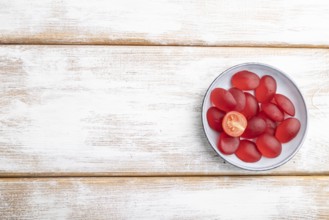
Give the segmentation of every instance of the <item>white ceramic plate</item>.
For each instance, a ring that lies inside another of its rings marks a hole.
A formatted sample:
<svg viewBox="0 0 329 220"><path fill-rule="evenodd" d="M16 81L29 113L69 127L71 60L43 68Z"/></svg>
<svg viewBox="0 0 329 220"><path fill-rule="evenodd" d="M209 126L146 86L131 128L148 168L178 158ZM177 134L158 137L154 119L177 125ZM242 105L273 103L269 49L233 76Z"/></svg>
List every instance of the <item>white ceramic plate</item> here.
<svg viewBox="0 0 329 220"><path fill-rule="evenodd" d="M286 74L279 70L268 65L257 63L244 63L231 67L218 76L210 86L205 95L202 108L202 119L204 130L209 142L215 151L226 161L238 167L249 170L267 170L275 168L289 161L297 152L300 147L301 147L306 134L308 120L306 104L300 91L295 84ZM258 162L250 163L243 162L234 155L226 155L221 153L216 147L219 134L209 127L206 116L207 110L212 106L210 100L210 94L213 89L219 87L227 89L231 88L231 77L237 72L242 70L247 70L255 73L260 76L266 75L270 75L274 77L277 83L277 92L286 96L293 102L296 112L295 116L301 123L301 127L299 133L294 139L287 143L282 145L282 152L277 158L267 158L263 157Z"/></svg>

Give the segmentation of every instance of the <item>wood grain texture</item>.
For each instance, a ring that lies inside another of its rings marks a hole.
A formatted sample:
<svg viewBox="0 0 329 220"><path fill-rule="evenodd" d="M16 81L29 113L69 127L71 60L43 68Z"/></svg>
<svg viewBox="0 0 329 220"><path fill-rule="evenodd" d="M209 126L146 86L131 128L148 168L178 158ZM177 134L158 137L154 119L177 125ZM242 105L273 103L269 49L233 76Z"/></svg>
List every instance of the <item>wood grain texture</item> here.
<svg viewBox="0 0 329 220"><path fill-rule="evenodd" d="M0 176L29 175L76 175L203 175L266 174L329 174L329 138L323 125L329 124L329 74L329 50L321 49L285 49L166 47L78 46L1 46L0 51L0 153ZM256 61L270 64L279 68L290 74L305 95L310 117L308 136L304 145L295 157L285 165L272 171L264 172L246 172L223 162L210 147L203 132L200 116L202 99L209 85L219 73L233 65L248 61Z"/></svg>
<svg viewBox="0 0 329 220"><path fill-rule="evenodd" d="M280 0L275 1L253 0L248 1L238 0L194 0L190 1L168 0L153 1L117 0L109 1L105 0L93 1L81 0L61 1L57 0L31 1L27 4L24 0L14 0L8 1L0 0L0 43L51 44L124 44L147 45L213 45L222 46L226 45L245 46L278 46L329 47L329 41L329 2L320 0L311 1L305 0L294 0L290 1Z"/></svg>
<svg viewBox="0 0 329 220"><path fill-rule="evenodd" d="M86 178L26 179L0 179L0 196L1 204L0 208L2 219L145 219L241 219L292 219L329 219L329 194L328 177L307 178L303 177L263 177L255 178L247 177L243 178L239 177L204 178Z"/></svg>

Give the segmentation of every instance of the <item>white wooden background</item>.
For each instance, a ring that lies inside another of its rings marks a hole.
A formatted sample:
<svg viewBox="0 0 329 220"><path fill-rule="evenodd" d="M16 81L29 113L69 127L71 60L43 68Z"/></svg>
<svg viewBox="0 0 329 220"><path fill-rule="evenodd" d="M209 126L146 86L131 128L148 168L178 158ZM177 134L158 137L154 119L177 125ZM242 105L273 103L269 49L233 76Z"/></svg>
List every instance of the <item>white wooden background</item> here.
<svg viewBox="0 0 329 220"><path fill-rule="evenodd" d="M135 1L131 0L111 1L8 1L0 0L0 213L4 219L151 219L232 219L236 218L263 219L329 219L329 137L327 133L329 106L329 4L325 1L244 1L240 0L200 1ZM294 158L282 167L267 172L252 172L239 169L227 164L211 149L202 131L200 117L201 103L207 87L218 74L232 65L250 61L267 63L285 71L296 81L306 99L310 120L306 142Z"/></svg>

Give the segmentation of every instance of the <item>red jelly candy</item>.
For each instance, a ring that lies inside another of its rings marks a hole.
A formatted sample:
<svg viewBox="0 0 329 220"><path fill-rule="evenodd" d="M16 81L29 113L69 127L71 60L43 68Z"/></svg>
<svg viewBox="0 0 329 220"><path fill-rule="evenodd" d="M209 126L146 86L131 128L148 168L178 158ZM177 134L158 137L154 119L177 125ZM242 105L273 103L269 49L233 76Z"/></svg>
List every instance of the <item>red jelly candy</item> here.
<svg viewBox="0 0 329 220"><path fill-rule="evenodd" d="M254 96L247 92L244 93L246 98L246 103L245 108L240 112L248 119L249 119L257 114L259 110L259 106L257 101Z"/></svg>
<svg viewBox="0 0 329 220"><path fill-rule="evenodd" d="M254 73L249 71L244 70L234 74L231 80L233 86L242 90L252 90L256 88L259 84L260 80L259 76Z"/></svg>
<svg viewBox="0 0 329 220"><path fill-rule="evenodd" d="M228 154L226 155L232 154L236 151L239 145L240 141L241 140L237 137L232 137L227 135L226 133L222 132L220 135L219 140L217 146L217 148L224 154Z"/></svg>
<svg viewBox="0 0 329 220"><path fill-rule="evenodd" d="M280 155L282 148L281 143L273 136L266 133L257 138L256 143L258 150L260 151L263 156L270 158L274 158Z"/></svg>
<svg viewBox="0 0 329 220"><path fill-rule="evenodd" d="M257 148L254 142L252 142L248 140L241 140L238 148L235 153L236 156L240 159L245 162L250 162L248 163L256 162L260 160L262 155L261 154Z"/></svg>
<svg viewBox="0 0 329 220"><path fill-rule="evenodd" d="M278 107L283 111L289 115L294 116L295 114L295 108L293 104L290 100L290 99L285 96L281 94L277 94L274 96L275 102L276 102Z"/></svg>
<svg viewBox="0 0 329 220"><path fill-rule="evenodd" d="M262 107L263 112L271 119L278 122L283 121L284 117L284 115L281 111L275 104L269 103L263 103L261 107Z"/></svg>
<svg viewBox="0 0 329 220"><path fill-rule="evenodd" d="M222 88L215 88L211 93L210 98L212 103L219 109L226 112L233 110L236 106L236 101L231 93L226 90Z"/></svg>
<svg viewBox="0 0 329 220"><path fill-rule="evenodd" d="M262 111L258 113L259 118L260 117L264 119L262 120L264 120L266 124L266 128L264 132L265 133L267 133L274 136L276 127L276 122L275 122L268 118L264 112Z"/></svg>
<svg viewBox="0 0 329 220"><path fill-rule="evenodd" d="M248 122L247 126L244 132L241 136L245 138L254 138L260 135L265 132L266 127L266 123L265 122L261 117L256 116L252 118L248 121Z"/></svg>
<svg viewBox="0 0 329 220"><path fill-rule="evenodd" d="M276 100L275 102L275 98L274 98L269 102L276 105L277 105Z"/></svg>
<svg viewBox="0 0 329 220"><path fill-rule="evenodd" d="M259 102L263 103L271 101L272 97L273 98L276 91L276 89L277 85L275 80L272 76L266 75L260 79L260 81L259 86L256 88L255 93L256 98L258 101Z"/></svg>
<svg viewBox="0 0 329 220"><path fill-rule="evenodd" d="M234 110L239 112L243 110L246 104L246 98L244 93L239 89L235 88L232 88L228 90L233 96L235 99L237 103L235 108Z"/></svg>
<svg viewBox="0 0 329 220"><path fill-rule="evenodd" d="M281 124L279 124L276 130L275 137L282 143L286 143L293 139L298 133L301 125L298 119L294 118L287 118L289 119L285 119Z"/></svg>
<svg viewBox="0 0 329 220"><path fill-rule="evenodd" d="M222 125L222 121L225 115L226 114L215 107L212 107L208 109L207 114L207 120L210 127L214 130L218 132L222 132L223 130Z"/></svg>

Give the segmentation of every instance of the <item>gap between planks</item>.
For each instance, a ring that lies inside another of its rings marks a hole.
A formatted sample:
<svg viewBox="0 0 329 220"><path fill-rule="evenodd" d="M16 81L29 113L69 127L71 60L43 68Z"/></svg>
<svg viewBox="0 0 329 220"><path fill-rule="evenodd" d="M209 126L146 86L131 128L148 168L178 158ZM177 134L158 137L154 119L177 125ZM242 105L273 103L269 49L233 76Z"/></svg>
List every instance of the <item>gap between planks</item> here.
<svg viewBox="0 0 329 220"><path fill-rule="evenodd" d="M101 42L87 43L71 43L73 42L65 43L52 43L42 42L22 43L16 42L14 43L0 43L0 46L121 46L125 47L125 46L148 47L198 47L213 48L211 47L218 48L271 48L294 49L329 49L329 45L320 45L300 44L296 45L290 44L260 44L250 45L243 44L221 45L213 45L191 44L161 44L151 43L147 44L129 43L113 43L105 44Z"/></svg>
<svg viewBox="0 0 329 220"><path fill-rule="evenodd" d="M4 175L0 175L0 179L38 179L57 178L61 179L72 178L204 178L209 178L214 177L223 178L227 177L234 178L249 178L284 177L305 177L316 178L325 177L325 178L329 177L329 173L317 174L318 173L302 174L246 174L237 174L239 175L232 174L218 175L212 174L208 175L196 174L191 174L183 175L179 174L159 175L146 174L136 175L95 175L73 174L65 174L61 175L56 173L56 175L38 175L34 174L28 175L18 175L14 174Z"/></svg>

